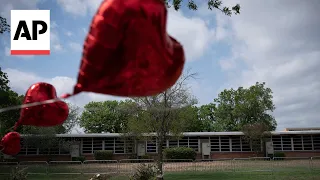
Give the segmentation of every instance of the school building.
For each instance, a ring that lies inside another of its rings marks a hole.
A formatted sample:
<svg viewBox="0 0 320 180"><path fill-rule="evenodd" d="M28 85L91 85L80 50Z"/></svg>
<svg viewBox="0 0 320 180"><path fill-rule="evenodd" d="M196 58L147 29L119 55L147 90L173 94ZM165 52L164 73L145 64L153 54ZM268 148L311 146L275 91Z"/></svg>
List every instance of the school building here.
<svg viewBox="0 0 320 180"><path fill-rule="evenodd" d="M65 140L54 148L48 149L42 149L29 147L22 142L22 147L21 151L15 158L25 161L46 161L50 156L50 160L61 161L70 161L72 157L85 156L87 160L94 160L93 153L98 150L109 150L113 151L113 159L117 160L122 159L127 159L133 155L140 156L148 156L152 159L157 153L157 144L155 139L152 134L145 140L133 140L129 138L123 138L123 135L116 133L103 133L99 134L57 134L56 137ZM163 148L180 147L189 147L194 149L197 153L197 159L209 159L232 158L244 158L256 156L252 144L243 139L243 132L186 132L178 139L172 139L168 140L163 144ZM271 138L267 140L266 147L261 146L261 150L264 148L269 153L284 152L287 157L305 157L320 156L320 130L308 129L305 128L296 130L292 129L286 129L285 131L271 132ZM64 145L65 141L71 142L67 149ZM264 156L262 153L260 156Z"/></svg>

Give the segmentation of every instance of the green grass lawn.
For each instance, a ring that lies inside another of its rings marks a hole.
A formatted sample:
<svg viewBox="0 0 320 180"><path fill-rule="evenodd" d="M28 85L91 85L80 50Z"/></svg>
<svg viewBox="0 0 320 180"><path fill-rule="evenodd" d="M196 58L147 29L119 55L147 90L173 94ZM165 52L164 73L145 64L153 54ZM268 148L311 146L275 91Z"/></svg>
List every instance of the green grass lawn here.
<svg viewBox="0 0 320 180"><path fill-rule="evenodd" d="M238 172L192 172L170 173L165 174L165 180L320 180L320 172L307 172L297 171L295 172ZM29 175L28 179L33 180L87 180L92 176L88 175ZM112 180L128 180L129 178L125 176L113 177ZM5 180L7 178L1 175L0 178L1 180Z"/></svg>
<svg viewBox="0 0 320 180"><path fill-rule="evenodd" d="M238 162L232 166L225 164L199 164L194 167L189 167L184 169L187 164L173 164L171 171L165 171L165 179L168 180L219 180L320 180L320 164L312 166L306 162L293 162L289 161L277 162L272 164L267 162L257 162L248 163L244 162ZM93 172L133 172L131 165L119 166L118 168L116 164L109 165L93 164L87 166L71 165L70 164L53 166L53 165L48 166L39 164L40 165L20 165L21 168L26 167L28 173L41 173L44 175L36 175L30 174L27 179L34 180L89 180L94 174L88 175L84 172L88 173ZM0 166L0 173L9 173L16 166ZM112 177L112 180L128 180L129 178L125 176ZM54 175L54 173L79 173L73 175ZM8 176L0 175L0 180L6 180ZM49 176L45 174L49 172ZM82 171L85 174L80 174Z"/></svg>

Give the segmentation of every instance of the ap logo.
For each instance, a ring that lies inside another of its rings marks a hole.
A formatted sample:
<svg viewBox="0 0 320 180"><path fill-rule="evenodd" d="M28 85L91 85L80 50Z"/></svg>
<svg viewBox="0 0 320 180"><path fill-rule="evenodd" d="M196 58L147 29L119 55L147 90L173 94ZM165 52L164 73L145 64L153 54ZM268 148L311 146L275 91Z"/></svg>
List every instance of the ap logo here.
<svg viewBox="0 0 320 180"><path fill-rule="evenodd" d="M11 10L11 55L50 55L50 10Z"/></svg>

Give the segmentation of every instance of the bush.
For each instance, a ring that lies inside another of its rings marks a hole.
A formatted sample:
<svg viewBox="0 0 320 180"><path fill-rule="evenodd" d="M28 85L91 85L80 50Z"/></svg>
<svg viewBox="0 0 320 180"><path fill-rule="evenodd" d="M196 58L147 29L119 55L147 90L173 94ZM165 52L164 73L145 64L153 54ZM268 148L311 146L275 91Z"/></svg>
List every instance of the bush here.
<svg viewBox="0 0 320 180"><path fill-rule="evenodd" d="M176 147L174 148L168 148L164 150L165 155L167 159L190 159L195 160L196 156L196 152L191 148L183 147Z"/></svg>
<svg viewBox="0 0 320 180"><path fill-rule="evenodd" d="M138 159L138 156L136 154L132 154L128 156L128 159Z"/></svg>
<svg viewBox="0 0 320 180"><path fill-rule="evenodd" d="M81 157L72 157L72 161L79 161L84 162L86 160L84 156L79 156Z"/></svg>
<svg viewBox="0 0 320 180"><path fill-rule="evenodd" d="M151 159L149 155L144 155L139 158L141 159Z"/></svg>
<svg viewBox="0 0 320 180"><path fill-rule="evenodd" d="M94 154L95 160L112 160L113 153L112 151L104 150L98 150L100 151L95 151Z"/></svg>
<svg viewBox="0 0 320 180"><path fill-rule="evenodd" d="M24 169L17 167L15 167L10 174L9 180L27 180L28 172L27 173L26 168L22 168Z"/></svg>
<svg viewBox="0 0 320 180"><path fill-rule="evenodd" d="M140 164L137 168L135 172L130 178L130 180L152 180L156 178L156 175L157 173L155 165L147 164Z"/></svg>
<svg viewBox="0 0 320 180"><path fill-rule="evenodd" d="M274 153L274 156L272 156L278 160L284 160L285 154L284 152L278 152Z"/></svg>

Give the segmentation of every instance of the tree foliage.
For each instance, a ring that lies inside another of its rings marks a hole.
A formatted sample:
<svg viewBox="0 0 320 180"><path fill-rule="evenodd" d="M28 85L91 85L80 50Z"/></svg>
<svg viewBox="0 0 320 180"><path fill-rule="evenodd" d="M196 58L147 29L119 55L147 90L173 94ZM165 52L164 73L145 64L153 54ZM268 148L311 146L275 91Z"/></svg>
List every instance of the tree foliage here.
<svg viewBox="0 0 320 180"><path fill-rule="evenodd" d="M15 92L9 87L9 82L10 82L6 73L2 71L0 66L0 108L2 108L19 105L22 103L24 96L20 95L19 95ZM17 120L19 119L20 115L20 110L12 110L5 112L1 113L0 118L0 135L3 136L3 135L11 130Z"/></svg>
<svg viewBox="0 0 320 180"><path fill-rule="evenodd" d="M232 7L228 7L224 6L222 1L220 0L207 0L208 8L210 10L216 9L219 10L226 15L230 16L233 14L240 14L240 5L238 4ZM172 7L177 11L180 9L183 3L183 0L164 0L168 8ZM198 7L197 2L196 4L194 0L188 0L187 7L191 10L198 10Z"/></svg>
<svg viewBox="0 0 320 180"><path fill-rule="evenodd" d="M214 113L216 121L215 122L215 127L217 131L241 131L243 126L248 124L259 123L263 123L268 126L268 130L275 130L277 124L274 118L270 113L274 111L275 109L272 98L272 89L265 87L265 83L258 83L248 88L239 87L237 90L233 89L225 90L218 95L218 97L214 101L216 105L215 111Z"/></svg>
<svg viewBox="0 0 320 180"><path fill-rule="evenodd" d="M0 17L0 34L2 34L6 32L10 32L10 26L7 22L6 18L5 18L1 16Z"/></svg>
<svg viewBox="0 0 320 180"><path fill-rule="evenodd" d="M215 114L214 116L216 105L213 103L208 103L210 104L206 104L199 107L198 116L198 118L201 122L201 131L206 132L211 132L216 130L215 125Z"/></svg>
<svg viewBox="0 0 320 180"><path fill-rule="evenodd" d="M113 101L95 102L91 102L85 105L84 110L80 118L80 127L83 127L87 133L102 133L106 132L115 133L124 132L127 126L127 122L129 117L133 115L132 111L134 104L130 99L125 101ZM127 110L132 109L129 111Z"/></svg>

